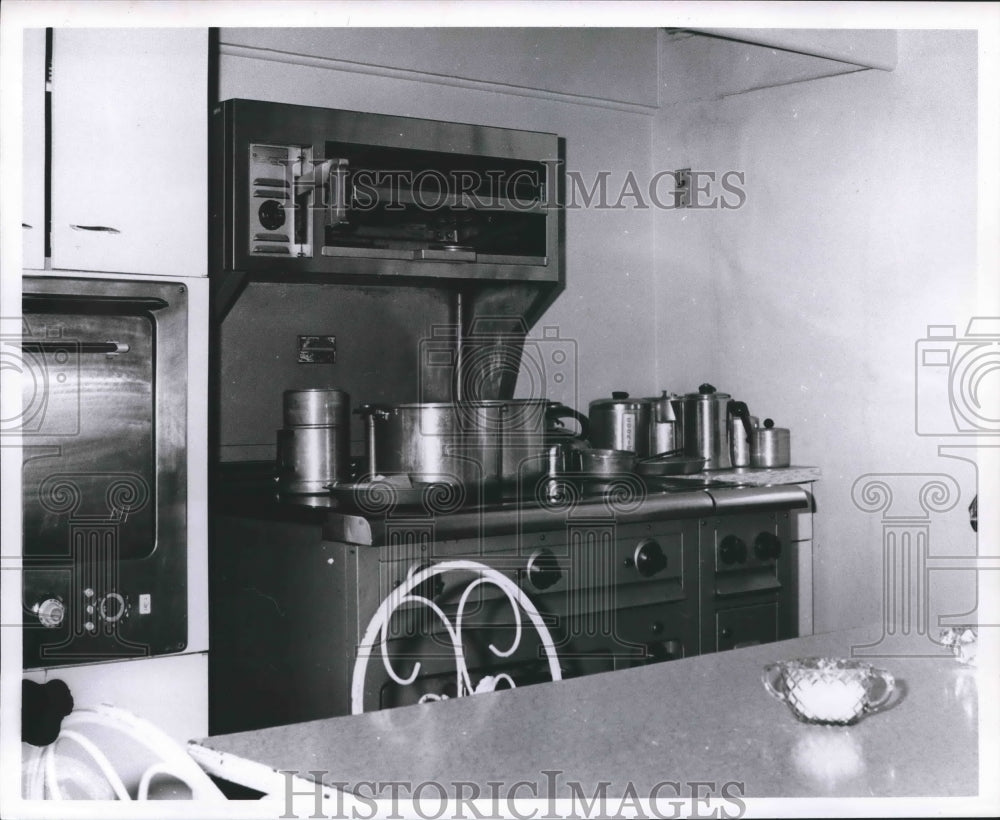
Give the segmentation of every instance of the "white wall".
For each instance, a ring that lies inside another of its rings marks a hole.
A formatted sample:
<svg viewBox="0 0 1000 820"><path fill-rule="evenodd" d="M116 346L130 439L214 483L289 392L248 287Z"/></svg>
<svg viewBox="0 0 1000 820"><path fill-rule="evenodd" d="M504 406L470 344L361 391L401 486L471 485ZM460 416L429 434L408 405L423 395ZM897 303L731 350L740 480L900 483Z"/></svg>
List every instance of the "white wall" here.
<svg viewBox="0 0 1000 820"><path fill-rule="evenodd" d="M931 324L958 324L960 335L976 308L976 32L899 32L897 68L891 72L871 70L664 107L658 118L653 162L664 167L745 171L746 204L740 209L661 211L656 216L659 374L690 389L706 380L748 402L752 413L791 428L793 463L821 466L824 478L817 486L815 617L817 632L862 623L879 617L882 574L882 515L860 511L851 500L852 483L864 473L948 473L961 484L961 497L952 511L932 515L930 553L969 554L976 549L965 509L976 489L973 465L937 456L937 446L946 440L915 435L915 346ZM932 575L937 611L969 609L973 581L966 572Z"/></svg>

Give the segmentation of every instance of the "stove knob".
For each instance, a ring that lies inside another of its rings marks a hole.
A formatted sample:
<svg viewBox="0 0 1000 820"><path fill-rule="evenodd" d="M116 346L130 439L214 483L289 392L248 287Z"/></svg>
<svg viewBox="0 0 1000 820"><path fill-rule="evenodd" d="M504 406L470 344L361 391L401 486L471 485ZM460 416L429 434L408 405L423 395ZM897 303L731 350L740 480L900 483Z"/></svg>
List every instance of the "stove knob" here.
<svg viewBox="0 0 1000 820"><path fill-rule="evenodd" d="M661 546L655 540L645 539L637 546L634 556L634 564L639 574L644 577L651 577L667 567L667 558Z"/></svg>
<svg viewBox="0 0 1000 820"><path fill-rule="evenodd" d="M744 563L747 558L747 545L743 540L734 535L727 535L722 540L719 546L719 556L723 564L730 565L736 563Z"/></svg>
<svg viewBox="0 0 1000 820"><path fill-rule="evenodd" d="M773 533L764 531L758 534L755 539L753 547L755 556L761 560L777 559L781 553L781 540Z"/></svg>
<svg viewBox="0 0 1000 820"><path fill-rule="evenodd" d="M34 606L34 611L41 625L47 628L58 628L62 623L65 616L65 607L62 601L56 598L49 598Z"/></svg>
<svg viewBox="0 0 1000 820"><path fill-rule="evenodd" d="M529 559L527 565L527 571L530 582L537 590L543 590L552 586L560 580L562 571L554 554L548 549L541 549L534 552Z"/></svg>
<svg viewBox="0 0 1000 820"><path fill-rule="evenodd" d="M98 611L101 618L108 623L114 623L124 618L128 615L129 607L124 597L120 593L112 592L104 596L98 606Z"/></svg>

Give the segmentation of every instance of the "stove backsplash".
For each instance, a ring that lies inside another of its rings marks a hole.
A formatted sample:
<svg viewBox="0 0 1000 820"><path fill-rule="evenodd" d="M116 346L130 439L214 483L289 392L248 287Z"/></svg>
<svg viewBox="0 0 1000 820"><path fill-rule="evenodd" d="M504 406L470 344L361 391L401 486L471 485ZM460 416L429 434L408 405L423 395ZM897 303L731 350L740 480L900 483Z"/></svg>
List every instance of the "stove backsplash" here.
<svg viewBox="0 0 1000 820"><path fill-rule="evenodd" d="M364 402L394 403L447 400L451 393L452 369L420 366L436 333L453 323L454 294L445 289L410 287L368 287L344 285L251 283L227 316L221 328L219 342L219 455L221 462L267 460L275 458L276 432L282 425L282 391L315 387L337 387L350 393L352 409ZM352 455L363 455L364 435L360 418L352 414Z"/></svg>

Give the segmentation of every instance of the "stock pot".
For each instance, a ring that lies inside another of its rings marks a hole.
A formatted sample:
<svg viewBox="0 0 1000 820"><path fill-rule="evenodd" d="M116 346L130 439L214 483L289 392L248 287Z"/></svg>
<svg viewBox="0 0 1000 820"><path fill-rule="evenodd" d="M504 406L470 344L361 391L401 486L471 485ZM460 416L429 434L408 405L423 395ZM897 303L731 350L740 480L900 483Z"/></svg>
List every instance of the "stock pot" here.
<svg viewBox="0 0 1000 820"><path fill-rule="evenodd" d="M649 398L631 398L627 392L614 391L610 399L604 398L592 401L589 406L590 440L592 447L632 452L640 459L668 453L679 454L682 446L681 413L681 397L663 391L661 397Z"/></svg>
<svg viewBox="0 0 1000 820"><path fill-rule="evenodd" d="M592 401L589 406L590 440L594 448L619 451L628 451L641 457L651 456L650 447L651 420L653 408L651 400L630 398L628 392L614 391L610 399L600 399Z"/></svg>
<svg viewBox="0 0 1000 820"><path fill-rule="evenodd" d="M588 419L569 407L541 399L363 405L358 411L366 418L367 446L370 475L408 474L413 481L491 487L508 492L543 475L548 468L548 447L552 444L586 438ZM575 418L580 428L576 434L568 433L559 422L565 418Z"/></svg>

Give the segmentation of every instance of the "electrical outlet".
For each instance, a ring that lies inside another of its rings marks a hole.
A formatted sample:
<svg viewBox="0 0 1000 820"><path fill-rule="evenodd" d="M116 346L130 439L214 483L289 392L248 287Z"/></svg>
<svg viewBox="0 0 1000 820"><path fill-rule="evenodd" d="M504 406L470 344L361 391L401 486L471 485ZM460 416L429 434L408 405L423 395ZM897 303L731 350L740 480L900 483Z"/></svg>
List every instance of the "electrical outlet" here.
<svg viewBox="0 0 1000 820"><path fill-rule="evenodd" d="M675 188L674 199L676 208L691 208L691 168L686 168L675 171Z"/></svg>

